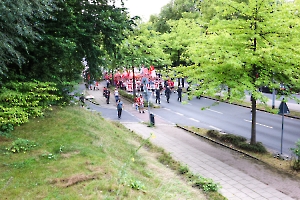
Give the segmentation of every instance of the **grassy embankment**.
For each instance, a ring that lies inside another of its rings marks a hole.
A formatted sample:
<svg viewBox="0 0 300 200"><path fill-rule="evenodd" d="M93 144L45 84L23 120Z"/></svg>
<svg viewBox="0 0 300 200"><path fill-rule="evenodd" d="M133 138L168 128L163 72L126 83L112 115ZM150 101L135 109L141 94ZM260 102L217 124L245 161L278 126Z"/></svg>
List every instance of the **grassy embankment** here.
<svg viewBox="0 0 300 200"><path fill-rule="evenodd" d="M11 134L11 138L0 137L0 150L1 154L0 161L0 183L1 199L132 199L226 199L216 192L205 192L194 185L200 181L190 174L187 168L172 160L163 150L152 145L150 141L156 139L151 137L146 140L142 139L134 133L127 130L121 124L104 120L99 114L77 107L55 108L53 112L48 112L45 118L34 119L28 123L16 128ZM12 142L18 140L18 144ZM21 151L14 154L13 151ZM20 147L27 148L22 150Z"/></svg>

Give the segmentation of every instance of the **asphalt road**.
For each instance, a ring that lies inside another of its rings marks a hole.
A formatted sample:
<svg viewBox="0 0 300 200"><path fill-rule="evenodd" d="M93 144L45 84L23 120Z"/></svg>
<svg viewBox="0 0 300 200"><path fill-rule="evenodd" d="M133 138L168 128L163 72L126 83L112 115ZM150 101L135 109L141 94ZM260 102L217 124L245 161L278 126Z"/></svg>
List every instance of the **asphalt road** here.
<svg viewBox="0 0 300 200"><path fill-rule="evenodd" d="M243 136L250 140L251 134L251 110L248 108L238 106L220 102L218 103L213 100L204 98L198 99L195 98L190 101L186 101L186 103L181 103L177 101L177 93L173 93L168 104L163 94L161 97L161 109L153 109L151 110L154 114L164 118L171 122L178 124L206 128L215 129L224 132ZM264 144L268 148L275 153L280 153L281 151L282 117L281 115L267 113L261 111L257 111L256 139ZM294 119L288 117L284 117L282 152L285 155L291 155L291 148L295 147L295 142L300 139L300 120ZM151 96L150 101L155 103L155 97ZM203 110L200 108L207 108Z"/></svg>

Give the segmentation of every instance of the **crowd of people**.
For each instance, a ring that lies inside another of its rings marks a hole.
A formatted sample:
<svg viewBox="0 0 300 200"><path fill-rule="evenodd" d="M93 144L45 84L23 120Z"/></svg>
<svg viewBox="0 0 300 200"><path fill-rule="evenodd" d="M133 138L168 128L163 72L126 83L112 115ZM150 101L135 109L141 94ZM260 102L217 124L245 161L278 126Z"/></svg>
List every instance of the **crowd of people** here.
<svg viewBox="0 0 300 200"><path fill-rule="evenodd" d="M160 105L161 101L161 95L165 95L167 103L171 102L170 101L170 97L173 92L178 94L178 98L177 96L177 101L181 102L182 100L182 88L180 85L175 91L174 89L174 85L169 85L170 81L164 81L164 86L161 82L156 88L144 88L142 83L141 88L137 91L138 93L134 99L133 107L140 113L145 113L144 97L145 91L146 90L151 93L152 91L152 94L155 98L155 103ZM110 98L112 92L113 94L114 99L117 109L118 120L119 119L121 119L122 112L124 105L120 98L119 89L121 89L120 87L116 86L113 90L111 93L111 91L110 82L106 81L106 85L103 88L103 97L106 98L106 103L110 105L111 98ZM84 98L83 94L82 94L79 99L81 103L82 107L84 104ZM88 88L91 90L99 90L99 83L98 85L98 89L91 87Z"/></svg>
<svg viewBox="0 0 300 200"><path fill-rule="evenodd" d="M124 90L128 92L133 92L134 88L138 94L135 96L133 105L139 113L145 113L144 98L143 96L147 90L147 92L152 92L152 95L155 96L155 103L160 104L161 102L161 95L165 94L167 103L169 103L171 94L177 92L178 96L177 100L181 102L182 98L182 89L179 85L175 91L174 80L170 79L163 80L160 74L156 75L155 70L152 65L149 70L143 67L139 73L134 74L130 71L125 71L122 73L118 72L113 75L108 73L107 72L103 74L103 78L105 81L105 85L103 88L103 97L106 98L106 103L110 104L111 99L110 97L112 92L115 99L116 106L118 111L118 119L120 119L122 114L123 104L120 98L118 89ZM89 84L86 84L86 89L93 90L100 90L98 81L90 81L89 79ZM115 87L114 91L111 91L111 85L114 85ZM132 83L135 82L135 84Z"/></svg>

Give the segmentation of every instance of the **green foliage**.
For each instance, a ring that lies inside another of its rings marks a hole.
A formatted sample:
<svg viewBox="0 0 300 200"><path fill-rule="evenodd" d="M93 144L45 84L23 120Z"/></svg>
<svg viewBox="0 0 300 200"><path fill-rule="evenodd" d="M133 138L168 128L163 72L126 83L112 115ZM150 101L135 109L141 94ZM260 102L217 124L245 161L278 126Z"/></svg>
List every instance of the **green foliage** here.
<svg viewBox="0 0 300 200"><path fill-rule="evenodd" d="M199 35L203 30L199 23L197 19L182 18L178 20L170 20L166 23L170 26L170 32L166 33L161 36L161 42L165 52L169 54L172 62L172 66L178 66L182 65L184 66L191 65L191 61L188 55L187 48L194 45L199 39ZM170 75L174 74L174 69L170 69L171 73ZM182 74L178 74L178 78L183 78Z"/></svg>
<svg viewBox="0 0 300 200"><path fill-rule="evenodd" d="M188 46L186 52L186 58L190 60L190 65L176 68L176 73L189 78L187 79L194 87L189 95L194 96L198 96L202 95L213 96L220 93L220 88L226 88L222 93L221 99L231 102L240 100L245 98L245 91L251 92L253 98L252 105L252 121L256 121L256 99L266 103L267 98L257 89L262 86L279 89L281 82L296 88L300 85L299 73L298 75L300 63L300 51L299 35L300 29L299 22L299 2L297 1L287 3L285 2L275 3L271 0L228 1L222 0L215 0L208 3L204 1L199 4L203 5L203 15L201 19L199 20L203 31L198 34L197 41ZM256 144L256 131L254 122L251 133L251 143ZM293 91L289 91L285 95L292 96Z"/></svg>
<svg viewBox="0 0 300 200"><path fill-rule="evenodd" d="M180 174L185 174L189 172L189 169L187 165L180 165L179 169L178 170Z"/></svg>
<svg viewBox="0 0 300 200"><path fill-rule="evenodd" d="M28 122L30 117L38 117L43 115L43 111L51 105L61 98L55 94L57 90L54 83L46 82L40 82L36 81L34 82L13 82L7 83L3 89L0 93L0 122L1 126L6 125L6 126L13 125L13 126L22 124Z"/></svg>
<svg viewBox="0 0 300 200"><path fill-rule="evenodd" d="M174 160L170 154L171 153L167 153L163 152L163 154L158 157L159 162L160 162L165 165L171 168L172 169L178 169L180 167L180 163Z"/></svg>
<svg viewBox="0 0 300 200"><path fill-rule="evenodd" d="M45 153L41 155L43 159L44 158L48 160L56 160L57 156L51 153Z"/></svg>
<svg viewBox="0 0 300 200"><path fill-rule="evenodd" d="M132 189L139 190L145 190L145 186L141 181L135 180L130 180L130 184L129 185Z"/></svg>
<svg viewBox="0 0 300 200"><path fill-rule="evenodd" d="M0 128L0 136L6 137L7 138L11 137L10 132L14 130L14 126L12 124L6 123L8 124L3 124Z"/></svg>
<svg viewBox="0 0 300 200"><path fill-rule="evenodd" d="M20 66L24 61L24 55L20 51L20 49L27 49L27 44L40 39L39 33L41 33L42 25L41 23L34 23L38 19L46 19L50 17L50 13L55 7L54 2L49 3L49 1L43 0L20 0L13 3L9 0L1 0L0 3L0 44L0 81L3 74L7 75L7 66L12 63L16 64Z"/></svg>
<svg viewBox="0 0 300 200"><path fill-rule="evenodd" d="M203 189L204 191L209 192L213 192L218 191L219 187L220 188L219 184L215 183L214 183L212 179L201 177L203 176L198 176L193 182L194 185Z"/></svg>
<svg viewBox="0 0 300 200"><path fill-rule="evenodd" d="M236 146L241 149L244 150L256 153L267 153L267 149L265 148L261 142L256 142L255 144L251 144L246 142L241 142L236 145Z"/></svg>
<svg viewBox="0 0 300 200"><path fill-rule="evenodd" d="M215 139L220 142L223 142L227 144L232 145L243 150L256 153L267 153L267 151L266 149L261 142L257 142L254 144L250 144L248 143L246 138L245 137L232 134L220 134L220 132L216 130L208 130L207 133L208 136Z"/></svg>
<svg viewBox="0 0 300 200"><path fill-rule="evenodd" d="M34 142L30 141L26 139L18 138L17 140L13 141L11 146L6 148L7 151L14 153L19 153L23 152L25 153L33 148L34 148L38 145Z"/></svg>
<svg viewBox="0 0 300 200"><path fill-rule="evenodd" d="M159 33L154 31L151 24L141 24L132 31L128 33L128 39L124 40L120 48L120 54L118 60L120 65L130 69L133 66L139 66L144 65L147 67L151 65L158 66L162 66L170 64L169 55L163 51L163 46L160 40Z"/></svg>
<svg viewBox="0 0 300 200"><path fill-rule="evenodd" d="M170 31L170 26L167 22L170 20L178 20L184 17L185 14L188 13L194 18L198 17L200 14L197 4L195 1L185 0L174 0L176 1L171 1L161 9L161 11L158 16L151 16L150 18L150 22L152 22L155 28L155 30L161 33L166 33Z"/></svg>
<svg viewBox="0 0 300 200"><path fill-rule="evenodd" d="M248 140L244 137L232 134L221 134L220 138L219 136L220 141L226 142L230 143L234 145L238 145L240 143L244 143Z"/></svg>
<svg viewBox="0 0 300 200"><path fill-rule="evenodd" d="M295 148L291 148L292 153L296 156L295 157L292 161L292 168L295 170L300 170L300 141L299 139L296 143L296 147Z"/></svg>
<svg viewBox="0 0 300 200"><path fill-rule="evenodd" d="M207 133L208 136L214 138L219 139L221 135L219 131L215 130L208 130Z"/></svg>

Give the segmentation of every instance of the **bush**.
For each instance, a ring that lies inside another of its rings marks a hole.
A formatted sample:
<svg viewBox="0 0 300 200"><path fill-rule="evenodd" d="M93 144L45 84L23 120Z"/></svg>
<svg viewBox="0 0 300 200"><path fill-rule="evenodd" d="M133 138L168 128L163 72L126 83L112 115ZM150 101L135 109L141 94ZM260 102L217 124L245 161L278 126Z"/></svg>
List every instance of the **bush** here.
<svg viewBox="0 0 300 200"><path fill-rule="evenodd" d="M212 179L208 178L205 178L201 176L198 176L198 178L194 180L194 185L201 188L206 192L214 192L218 191L218 190L220 187L218 183L214 183Z"/></svg>
<svg viewBox="0 0 300 200"><path fill-rule="evenodd" d="M267 153L267 150L266 149L261 142L257 142L256 144L252 144L254 145L245 142L241 142L236 145L241 149L252 152L257 153Z"/></svg>
<svg viewBox="0 0 300 200"><path fill-rule="evenodd" d="M300 141L299 139L296 143L296 148L291 148L292 153L296 156L294 157L296 158L292 159L292 168L295 170L300 170Z"/></svg>
<svg viewBox="0 0 300 200"><path fill-rule="evenodd" d="M234 145L238 145L240 143L245 142L248 140L244 137L231 134L225 134L220 136L220 140L224 142L228 142Z"/></svg>
<svg viewBox="0 0 300 200"><path fill-rule="evenodd" d="M219 131L215 130L208 130L207 133L208 136L214 138L220 138L221 134L220 135Z"/></svg>
<svg viewBox="0 0 300 200"><path fill-rule="evenodd" d="M189 170L187 166L188 165L181 165L178 170L179 170L180 175L181 174L185 174L189 172Z"/></svg>
<svg viewBox="0 0 300 200"><path fill-rule="evenodd" d="M28 151L37 146L38 145L34 142L30 141L26 139L18 138L17 140L13 141L12 145L10 146L12 147L6 148L7 151L15 153L25 152Z"/></svg>

